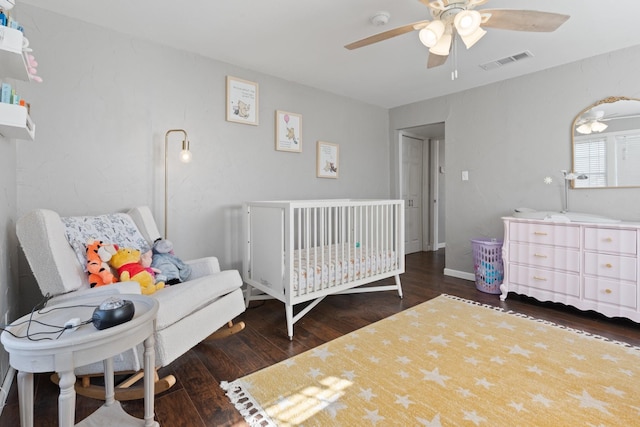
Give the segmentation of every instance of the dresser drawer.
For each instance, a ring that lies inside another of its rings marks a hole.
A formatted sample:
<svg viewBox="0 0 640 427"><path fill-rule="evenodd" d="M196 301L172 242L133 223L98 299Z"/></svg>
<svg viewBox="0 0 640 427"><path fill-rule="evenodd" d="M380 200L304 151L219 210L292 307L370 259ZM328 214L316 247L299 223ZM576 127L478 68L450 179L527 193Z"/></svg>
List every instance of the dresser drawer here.
<svg viewBox="0 0 640 427"><path fill-rule="evenodd" d="M637 258L624 256L603 254L590 252L584 252L584 271L585 275L590 275L630 281L636 281L637 275Z"/></svg>
<svg viewBox="0 0 640 427"><path fill-rule="evenodd" d="M563 225L559 226L549 224L518 222L510 223L509 230L509 240L518 242L551 245L578 249L580 246L580 226Z"/></svg>
<svg viewBox="0 0 640 427"><path fill-rule="evenodd" d="M515 263L526 264L531 266L553 268L567 271L576 272L580 272L580 252L577 250L550 246L536 245L521 243L510 243L508 256L510 261Z"/></svg>
<svg viewBox="0 0 640 427"><path fill-rule="evenodd" d="M636 230L615 229L587 227L584 230L584 240L585 250L633 255L637 255L637 234Z"/></svg>
<svg viewBox="0 0 640 427"><path fill-rule="evenodd" d="M603 279L599 279L592 277L585 277L584 282L584 299L611 304L617 306L621 306L636 309L637 305L637 288L636 284L622 283L610 280Z"/></svg>
<svg viewBox="0 0 640 427"><path fill-rule="evenodd" d="M513 284L530 287L553 292L557 294L562 294L580 297L580 276L576 274L534 268L515 264L509 264L509 285Z"/></svg>

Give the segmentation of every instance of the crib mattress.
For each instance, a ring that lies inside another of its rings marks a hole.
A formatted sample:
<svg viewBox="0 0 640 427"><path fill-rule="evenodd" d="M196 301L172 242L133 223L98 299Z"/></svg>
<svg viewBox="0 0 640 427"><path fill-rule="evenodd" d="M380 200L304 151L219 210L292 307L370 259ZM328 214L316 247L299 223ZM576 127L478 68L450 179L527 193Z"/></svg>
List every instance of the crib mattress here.
<svg viewBox="0 0 640 427"><path fill-rule="evenodd" d="M372 276L394 270L397 266L397 260L395 251L388 249L370 249L364 246L356 247L346 244L337 244L307 249L295 250L293 265L293 287L294 291L301 293L322 289Z"/></svg>

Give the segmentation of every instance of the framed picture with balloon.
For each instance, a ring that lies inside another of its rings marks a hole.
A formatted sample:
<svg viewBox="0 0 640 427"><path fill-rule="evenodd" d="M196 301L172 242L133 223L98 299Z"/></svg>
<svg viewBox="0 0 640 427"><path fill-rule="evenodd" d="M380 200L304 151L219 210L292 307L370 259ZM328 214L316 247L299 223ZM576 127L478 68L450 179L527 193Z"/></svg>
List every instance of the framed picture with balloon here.
<svg viewBox="0 0 640 427"><path fill-rule="evenodd" d="M279 151L298 152L302 152L302 137L301 133L302 117L300 114L277 110L275 116L276 124L275 128L276 132L275 143L275 149Z"/></svg>

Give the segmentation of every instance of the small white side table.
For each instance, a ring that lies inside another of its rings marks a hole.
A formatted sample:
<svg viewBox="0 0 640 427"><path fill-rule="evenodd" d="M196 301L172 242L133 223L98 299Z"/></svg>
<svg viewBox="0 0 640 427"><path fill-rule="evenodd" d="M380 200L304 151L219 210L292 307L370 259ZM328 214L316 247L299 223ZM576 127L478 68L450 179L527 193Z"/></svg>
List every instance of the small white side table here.
<svg viewBox="0 0 640 427"><path fill-rule="evenodd" d="M154 421L154 365L155 361L154 338L154 325L159 303L155 299L141 295L121 294L120 298L133 301L135 308L134 318L127 322L104 330L98 330L91 323L81 326L75 331L67 330L57 339L37 341L15 337L5 331L1 334L0 339L10 357L10 363L18 372L18 387L21 427L33 427L33 373L57 372L60 378L59 412L59 427L72 427L75 421L75 368L103 360L105 376L105 404L77 426L108 425L158 427L158 423ZM139 344L144 341L144 367L145 409L144 420L137 419L126 413L114 398L113 357ZM71 302L44 307L41 313L34 313L33 319L52 325L62 325L74 317L83 321L91 319L94 310L107 296L77 298ZM55 329L34 322L22 323L30 318L26 315L12 323L7 329L17 336L25 336L29 325L29 334L36 339L45 336L56 338L57 334L33 335Z"/></svg>

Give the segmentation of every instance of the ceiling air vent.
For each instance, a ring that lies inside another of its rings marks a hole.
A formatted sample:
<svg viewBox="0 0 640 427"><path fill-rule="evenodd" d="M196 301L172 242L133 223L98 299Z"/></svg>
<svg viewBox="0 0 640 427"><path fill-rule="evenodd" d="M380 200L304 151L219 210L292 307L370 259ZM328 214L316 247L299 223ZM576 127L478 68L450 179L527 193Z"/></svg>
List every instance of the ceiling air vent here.
<svg viewBox="0 0 640 427"><path fill-rule="evenodd" d="M532 53L528 51L523 52L506 57L483 64L480 65L480 67L487 71L494 69L531 57L533 57Z"/></svg>

